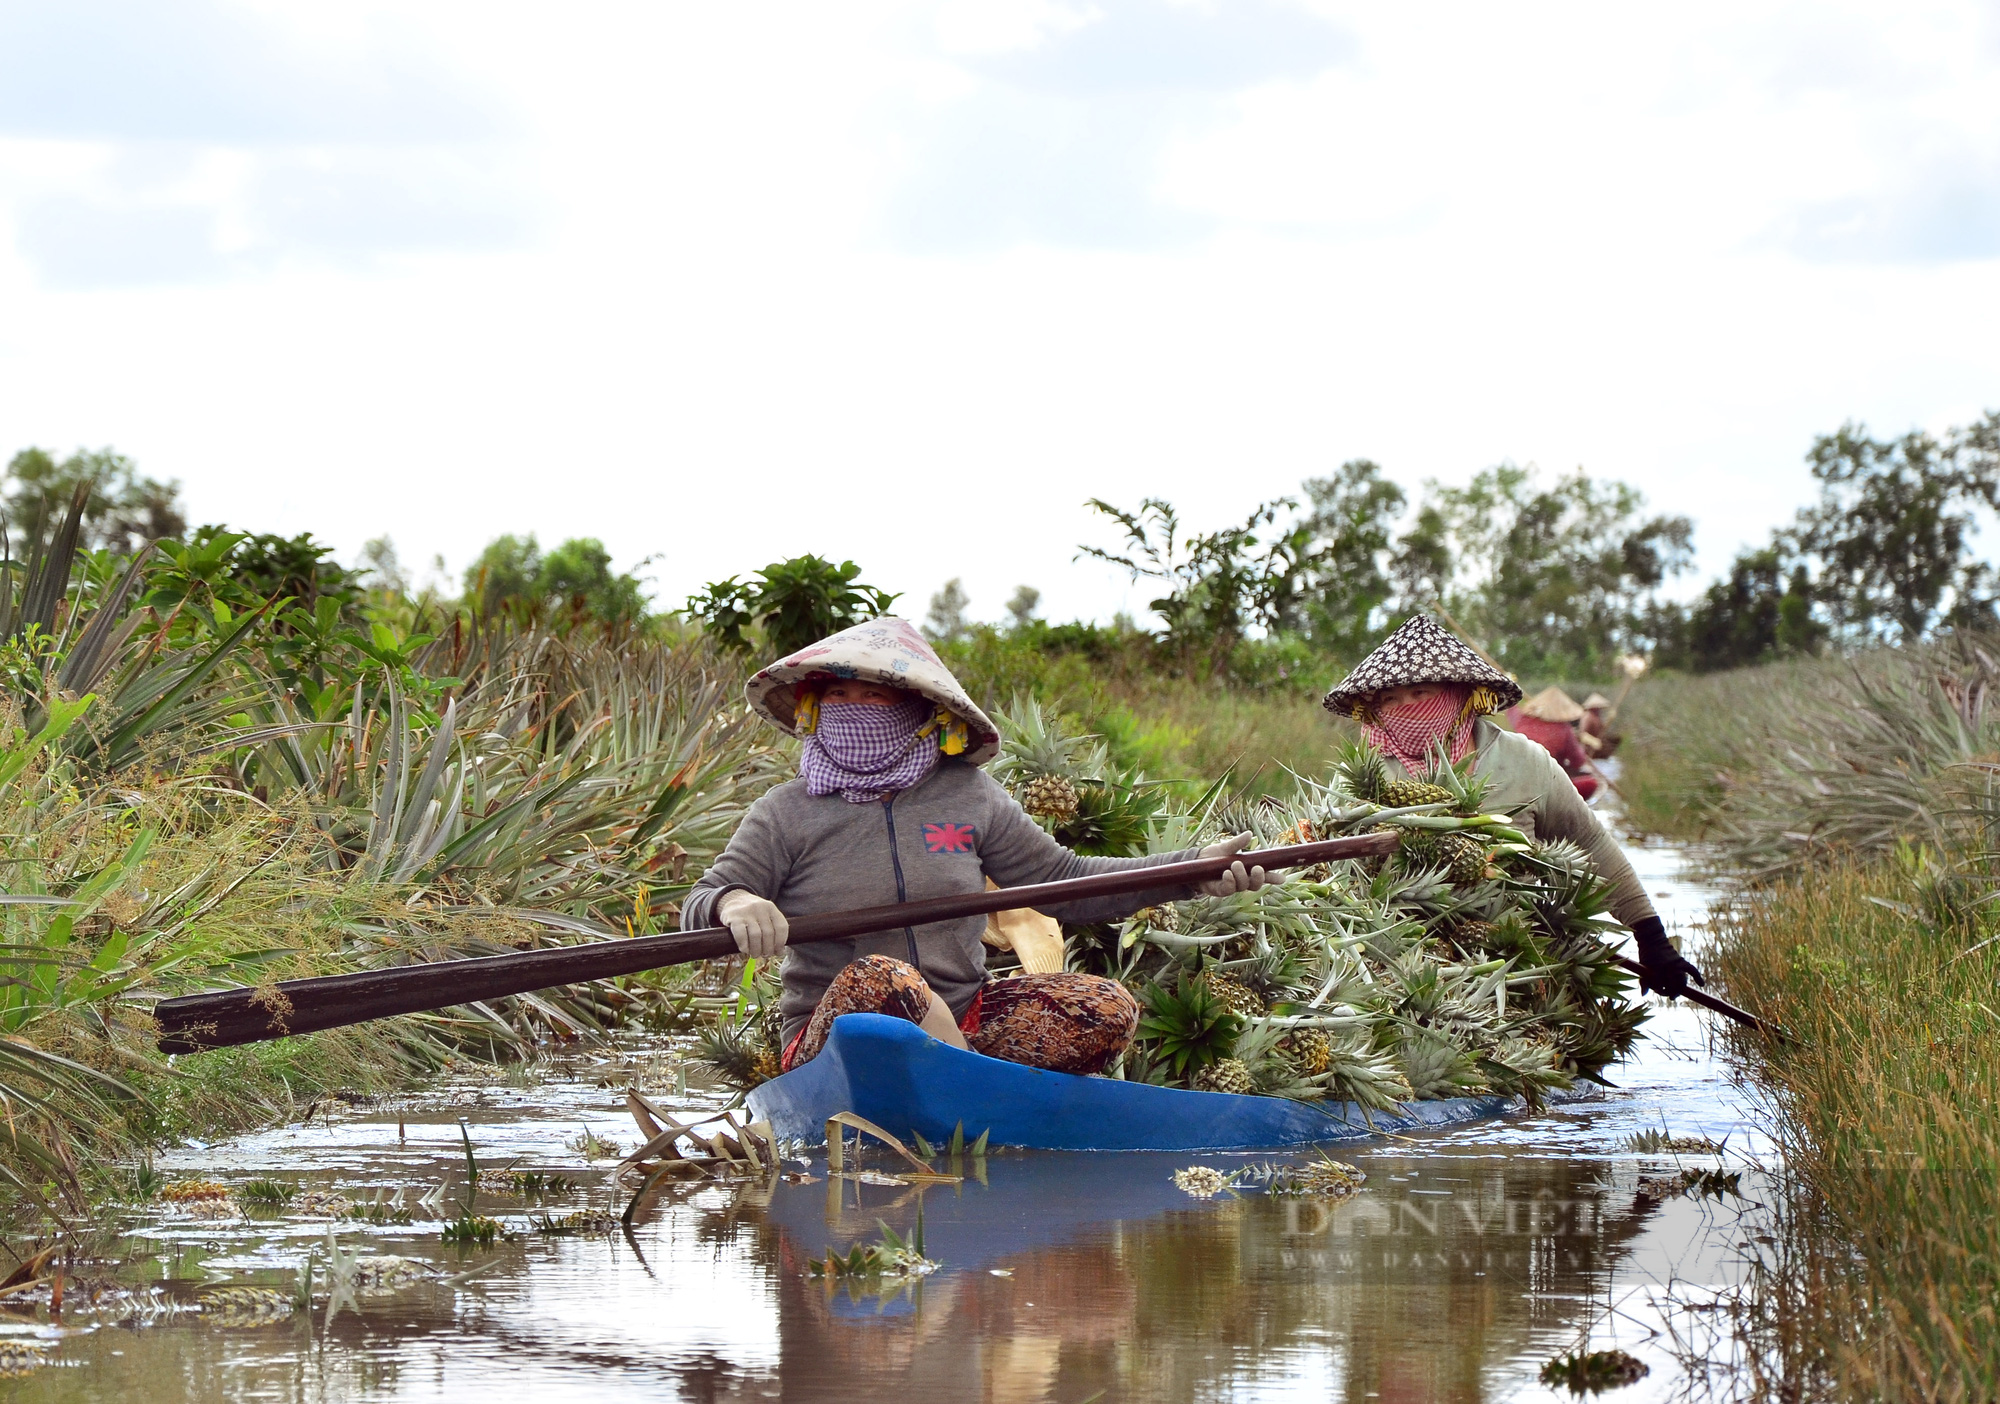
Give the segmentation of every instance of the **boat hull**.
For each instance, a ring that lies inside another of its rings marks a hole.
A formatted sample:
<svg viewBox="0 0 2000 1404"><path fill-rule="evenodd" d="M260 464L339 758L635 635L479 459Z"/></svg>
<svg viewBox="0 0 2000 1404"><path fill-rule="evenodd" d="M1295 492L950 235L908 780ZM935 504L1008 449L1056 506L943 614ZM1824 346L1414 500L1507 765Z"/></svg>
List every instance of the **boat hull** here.
<svg viewBox="0 0 2000 1404"><path fill-rule="evenodd" d="M1135 1151L1247 1150L1360 1140L1377 1134L1453 1124L1497 1115L1521 1106L1518 1098L1496 1095L1409 1103L1392 1112L1365 1113L1357 1103L1305 1103L1279 1098L1192 1091L1054 1072L997 1060L946 1045L905 1020L874 1014L851 1014L836 1020L823 1051L812 1061L760 1086L749 1095L749 1109L781 1138L821 1145L829 1116L851 1111L900 1137L915 1132L933 1142L946 1141L959 1126L969 1142L985 1132L990 1144L1060 1150Z"/></svg>

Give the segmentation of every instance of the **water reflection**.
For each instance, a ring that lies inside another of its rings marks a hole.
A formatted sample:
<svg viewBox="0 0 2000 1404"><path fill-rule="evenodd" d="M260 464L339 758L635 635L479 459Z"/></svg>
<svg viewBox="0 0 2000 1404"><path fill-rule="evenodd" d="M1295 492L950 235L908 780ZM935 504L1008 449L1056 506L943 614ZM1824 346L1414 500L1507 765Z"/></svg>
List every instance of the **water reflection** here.
<svg viewBox="0 0 2000 1404"><path fill-rule="evenodd" d="M825 1179L740 1193L714 1189L655 1205L627 1237L525 1240L494 1253L448 1258L421 1234L378 1250L431 1254L445 1271L487 1270L275 1327L228 1329L194 1323L90 1331L64 1340L61 1366L14 1384L18 1399L460 1399L504 1379L510 1399L866 1400L934 1393L960 1401L1277 1399L1492 1400L1520 1393L1540 1359L1568 1346L1620 1280L1723 1269L1700 1205L1637 1197L1638 1162L1507 1153L1503 1147L1413 1144L1354 1156L1371 1177L1363 1193L1340 1203L1248 1195L1194 1202L1168 1178L1188 1157L1010 1154L989 1159L986 1180L917 1191ZM876 1294L808 1277L807 1259L879 1236L881 1223L911 1235L921 1206L927 1251L944 1266L914 1288ZM236 1265L271 1261L297 1239L227 1244ZM171 1286L200 1274L201 1252L190 1249L159 1263ZM1226 1171L1244 1161L1197 1157Z"/></svg>
<svg viewBox="0 0 2000 1404"><path fill-rule="evenodd" d="M925 1220L930 1247L949 1267L917 1290L880 1303L804 1277L805 1258L855 1239L852 1208L827 1218L825 1196L786 1189L770 1212L779 1227L781 1370L786 1400L851 1400L873 1394L949 1390L958 1398L986 1400L1195 1399L1289 1394L1310 1384L1321 1397L1479 1400L1520 1383L1508 1362L1573 1329L1580 1308L1609 1285L1614 1267L1659 1211L1634 1196L1636 1173L1628 1167L1557 1160L1368 1157L1370 1190L1344 1203L1249 1196L1198 1205L1167 1185L1168 1163L1126 1156L1116 1187L1080 1158L1042 1156L995 1164L990 1191L927 1192ZM1055 1235L1039 1208L1057 1194L1090 1199L1105 1217L1095 1224L1064 1223ZM915 1228L913 1205L877 1211L898 1232Z"/></svg>

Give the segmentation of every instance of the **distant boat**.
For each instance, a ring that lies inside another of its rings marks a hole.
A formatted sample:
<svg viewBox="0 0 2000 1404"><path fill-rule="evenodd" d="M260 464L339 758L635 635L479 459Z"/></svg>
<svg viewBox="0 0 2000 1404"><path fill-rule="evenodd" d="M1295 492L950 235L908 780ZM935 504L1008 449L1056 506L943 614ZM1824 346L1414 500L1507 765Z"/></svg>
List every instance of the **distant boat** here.
<svg viewBox="0 0 2000 1404"><path fill-rule="evenodd" d="M908 1021L876 1014L853 1014L837 1018L823 1051L811 1061L756 1088L747 1099L754 1118L769 1121L777 1137L822 1144L827 1119L837 1112L853 1112L899 1137L915 1132L934 1144L948 1141L959 1126L968 1142L985 1133L990 1144L1062 1150L1129 1151L1246 1150L1361 1140L1382 1132L1403 1132L1496 1116L1524 1105L1519 1098L1500 1094L1407 1103L1393 1112L1366 1112L1354 1102L1300 1102L1283 1098L1194 1091L1035 1069L952 1048Z"/></svg>

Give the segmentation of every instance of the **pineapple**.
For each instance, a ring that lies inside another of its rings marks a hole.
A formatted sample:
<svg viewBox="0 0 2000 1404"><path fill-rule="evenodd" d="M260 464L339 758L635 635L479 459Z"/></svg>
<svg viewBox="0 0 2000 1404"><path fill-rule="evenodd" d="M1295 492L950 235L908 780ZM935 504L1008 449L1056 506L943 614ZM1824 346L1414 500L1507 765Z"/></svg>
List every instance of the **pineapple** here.
<svg viewBox="0 0 2000 1404"><path fill-rule="evenodd" d="M1197 1090L1248 1095L1255 1091L1255 1085L1249 1067L1240 1059L1229 1057L1210 1064L1195 1075L1190 1084Z"/></svg>
<svg viewBox="0 0 2000 1404"><path fill-rule="evenodd" d="M1453 794L1443 787L1420 780L1406 778L1390 782L1381 790L1381 802L1385 807L1398 808L1434 804L1451 804L1454 800Z"/></svg>
<svg viewBox="0 0 2000 1404"><path fill-rule="evenodd" d="M1155 930L1171 934L1179 933L1183 926L1177 909L1170 904L1140 909L1131 920Z"/></svg>
<svg viewBox="0 0 2000 1404"><path fill-rule="evenodd" d="M762 1036L753 1041L746 1039L740 1026L719 1022L701 1032L692 1055L694 1061L709 1066L726 1083L743 1091L747 1091L779 1075L779 1055L773 1037ZM765 1026L775 1032L775 1020L765 1019Z"/></svg>
<svg viewBox="0 0 2000 1404"><path fill-rule="evenodd" d="M1038 819L1045 819L1061 825L1075 818L1079 807L1080 797L1076 784L1062 775L1042 774L1027 782L1019 793L1020 802L1028 814Z"/></svg>
<svg viewBox="0 0 2000 1404"><path fill-rule="evenodd" d="M1353 1165L1333 1160L1322 1153L1321 1159L1296 1168L1287 1176L1282 1192L1302 1196L1344 1197L1358 1191L1366 1181L1366 1174Z"/></svg>
<svg viewBox="0 0 2000 1404"><path fill-rule="evenodd" d="M1332 1042L1323 1030L1305 1028L1295 1030L1287 1036L1286 1047L1299 1072L1308 1077L1314 1077L1330 1071L1332 1066Z"/></svg>
<svg viewBox="0 0 2000 1404"><path fill-rule="evenodd" d="M1395 854L1405 871L1416 872L1443 866L1447 860L1441 852L1439 835L1427 830L1400 830L1384 825L1376 829L1402 833L1401 841Z"/></svg>
<svg viewBox="0 0 2000 1404"><path fill-rule="evenodd" d="M1232 1011L1247 1019L1260 1018L1265 1012L1265 1001L1251 987L1218 969L1210 969L1203 977L1215 998Z"/></svg>
<svg viewBox="0 0 2000 1404"><path fill-rule="evenodd" d="M1442 861L1454 886L1469 886L1482 881L1485 875L1487 860L1486 850L1475 838L1463 833L1442 834L1437 843L1438 858Z"/></svg>

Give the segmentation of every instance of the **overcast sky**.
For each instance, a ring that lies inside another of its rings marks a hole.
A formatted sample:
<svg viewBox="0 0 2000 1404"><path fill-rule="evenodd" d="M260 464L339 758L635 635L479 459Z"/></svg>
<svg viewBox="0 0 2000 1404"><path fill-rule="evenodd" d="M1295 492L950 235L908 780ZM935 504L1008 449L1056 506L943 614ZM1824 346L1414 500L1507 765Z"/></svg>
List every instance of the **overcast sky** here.
<svg viewBox="0 0 2000 1404"><path fill-rule="evenodd" d="M1073 557L1079 540L1108 541L1081 503L1165 495L1206 528L1351 457L1371 457L1411 488L1508 460L1625 479L1696 523L1702 570L1714 572L1807 497L1806 447L1848 418L1886 433L1959 424L2000 403L2000 13L1993 4L1353 5L1252 0L1055 3L233 4L159 0L0 0L0 448L113 446L183 486L194 519L326 538L346 557L388 532L408 562L443 554L454 573L498 532L599 537L672 603L705 581L805 551L856 559L916 613L955 574L990 618L1018 582L1039 585L1051 616L1104 616L1146 594Z"/></svg>

